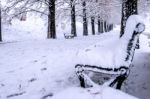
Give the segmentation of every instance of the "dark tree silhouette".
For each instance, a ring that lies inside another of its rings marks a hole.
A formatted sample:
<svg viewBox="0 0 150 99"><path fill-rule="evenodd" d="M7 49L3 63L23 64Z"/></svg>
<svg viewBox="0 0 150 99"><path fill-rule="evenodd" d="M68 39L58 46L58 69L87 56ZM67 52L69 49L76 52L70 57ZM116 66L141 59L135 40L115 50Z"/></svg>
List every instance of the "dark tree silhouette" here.
<svg viewBox="0 0 150 99"><path fill-rule="evenodd" d="M49 9L48 18L48 29L47 38L49 39L50 38L55 39L56 37L56 32L55 19L55 0L49 0L48 4L49 3L48 11Z"/></svg>
<svg viewBox="0 0 150 99"><path fill-rule="evenodd" d="M83 10L83 35L86 36L88 35L88 26L87 22L86 9L86 4L85 0L82 2Z"/></svg>
<svg viewBox="0 0 150 99"><path fill-rule="evenodd" d="M100 33L104 33L104 22L99 16L98 19L98 31L99 35Z"/></svg>
<svg viewBox="0 0 150 99"><path fill-rule="evenodd" d="M74 0L72 0L70 1L71 5L70 3L71 7L71 33L73 36L77 36L76 29L76 20L75 7Z"/></svg>
<svg viewBox="0 0 150 99"><path fill-rule="evenodd" d="M91 17L91 25L92 31L92 35L95 35L95 18L93 17Z"/></svg>
<svg viewBox="0 0 150 99"><path fill-rule="evenodd" d="M98 18L98 33L100 33L101 29L100 18L99 16Z"/></svg>
<svg viewBox="0 0 150 99"><path fill-rule="evenodd" d="M108 32L107 26L107 22L105 20L104 23L104 31L107 32Z"/></svg>
<svg viewBox="0 0 150 99"><path fill-rule="evenodd" d="M100 21L100 33L103 33L104 31L103 26L104 28L104 23L102 19Z"/></svg>

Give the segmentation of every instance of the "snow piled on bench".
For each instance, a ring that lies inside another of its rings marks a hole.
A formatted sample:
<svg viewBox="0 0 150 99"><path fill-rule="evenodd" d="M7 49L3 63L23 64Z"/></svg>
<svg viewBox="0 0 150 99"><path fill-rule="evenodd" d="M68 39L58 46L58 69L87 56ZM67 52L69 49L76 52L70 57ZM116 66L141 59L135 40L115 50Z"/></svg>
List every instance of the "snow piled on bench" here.
<svg viewBox="0 0 150 99"><path fill-rule="evenodd" d="M122 38L114 40L110 40L100 43L102 42L100 42L87 48L81 50L77 53L78 61L77 63L87 65L94 65L104 67L110 68L109 67L113 68L117 68L121 66L129 66L131 63L131 61L125 62L125 59L127 55L127 47L128 43L132 36L133 32L134 31L137 24L139 23L143 23L143 21L141 17L137 15L130 16L127 22L127 26L125 30L125 33ZM104 45L102 45L102 43L106 44Z"/></svg>

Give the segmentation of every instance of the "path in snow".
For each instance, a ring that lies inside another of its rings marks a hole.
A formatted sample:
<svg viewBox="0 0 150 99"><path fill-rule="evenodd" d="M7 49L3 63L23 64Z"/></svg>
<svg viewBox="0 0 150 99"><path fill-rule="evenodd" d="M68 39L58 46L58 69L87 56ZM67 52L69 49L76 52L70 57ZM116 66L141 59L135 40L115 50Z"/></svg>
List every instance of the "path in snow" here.
<svg viewBox="0 0 150 99"><path fill-rule="evenodd" d="M150 78L149 80L150 76L150 53L136 53L135 57L133 62L134 66L132 69L130 74L129 77L124 85L125 89L127 92L128 93L133 95L142 99L150 99Z"/></svg>

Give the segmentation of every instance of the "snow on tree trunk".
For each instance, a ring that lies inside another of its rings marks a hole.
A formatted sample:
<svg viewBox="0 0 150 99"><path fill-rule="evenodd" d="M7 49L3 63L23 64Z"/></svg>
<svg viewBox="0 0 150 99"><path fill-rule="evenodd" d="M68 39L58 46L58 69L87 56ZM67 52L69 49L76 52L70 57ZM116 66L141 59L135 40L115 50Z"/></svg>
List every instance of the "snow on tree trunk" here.
<svg viewBox="0 0 150 99"><path fill-rule="evenodd" d="M51 38L55 39L56 37L56 33L55 20L55 0L49 0L49 5L48 9L49 7L48 11L49 9L48 20L48 32L47 37L48 39Z"/></svg>
<svg viewBox="0 0 150 99"><path fill-rule="evenodd" d="M75 36L77 36L76 31L76 20L75 11L75 7L74 0L71 0L71 34Z"/></svg>
<svg viewBox="0 0 150 99"><path fill-rule="evenodd" d="M91 17L91 23L92 31L92 35L95 35L95 18L93 17Z"/></svg>
<svg viewBox="0 0 150 99"><path fill-rule="evenodd" d="M83 35L86 36L88 35L88 27L87 23L86 10L86 2L84 0L82 4L83 8Z"/></svg>

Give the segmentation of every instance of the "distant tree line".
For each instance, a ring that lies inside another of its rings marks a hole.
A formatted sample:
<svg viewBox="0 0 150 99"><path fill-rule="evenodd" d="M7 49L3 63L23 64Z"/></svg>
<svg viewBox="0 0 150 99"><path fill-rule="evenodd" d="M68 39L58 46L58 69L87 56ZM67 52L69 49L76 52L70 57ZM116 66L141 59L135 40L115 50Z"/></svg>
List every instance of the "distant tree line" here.
<svg viewBox="0 0 150 99"><path fill-rule="evenodd" d="M92 35L96 35L95 24L97 24L97 28L98 34L105 33L103 32L108 32L112 30L114 26L113 22L109 22L109 19L113 17L115 17L116 14L114 13L121 13L117 11L119 7L120 9L122 4L122 12L121 17L122 15L121 22L121 28L120 37L124 34L124 30L126 21L130 15L139 13L138 12L138 0L90 0L7 0L7 4L3 9L3 15L7 21L11 21L13 18L17 17L23 13L30 12L34 12L39 13L42 15L46 15L48 20L47 23L48 23L47 32L47 38L50 39L55 39L57 38L56 23L57 18L61 17L62 18L68 18L69 15L71 26L71 34L75 36L76 38L77 34L76 25L77 17L82 17L83 29L83 36L87 36L89 33L88 29L89 21L90 20L91 25ZM0 31L0 41L2 41L2 35ZM145 0L144 0L147 4L149 2ZM1 22L1 18L0 16L0 20ZM140 0L139 0L140 2L142 1ZM140 3L141 5L143 4L141 3ZM1 27L0 30L1 32Z"/></svg>

